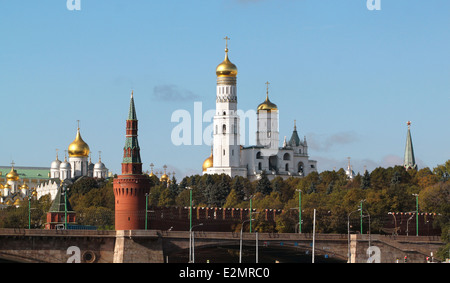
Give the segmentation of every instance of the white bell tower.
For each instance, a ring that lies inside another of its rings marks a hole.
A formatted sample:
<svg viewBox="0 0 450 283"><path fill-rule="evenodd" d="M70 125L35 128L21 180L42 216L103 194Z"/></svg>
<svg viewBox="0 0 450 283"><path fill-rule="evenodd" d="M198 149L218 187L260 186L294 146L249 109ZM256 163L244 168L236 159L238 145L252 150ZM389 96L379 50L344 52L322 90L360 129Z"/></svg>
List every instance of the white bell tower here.
<svg viewBox="0 0 450 283"><path fill-rule="evenodd" d="M225 173L233 177L237 175L242 176L246 176L246 168L241 168L240 155L240 130L239 126L240 120L237 111L237 90L236 85L237 67L228 60L228 50L227 45L229 38L225 37L226 43L225 54L225 58L223 62L217 66L216 71L217 78L216 95L216 112L213 121L214 128L213 131L213 167L207 169L206 174L220 174Z"/></svg>

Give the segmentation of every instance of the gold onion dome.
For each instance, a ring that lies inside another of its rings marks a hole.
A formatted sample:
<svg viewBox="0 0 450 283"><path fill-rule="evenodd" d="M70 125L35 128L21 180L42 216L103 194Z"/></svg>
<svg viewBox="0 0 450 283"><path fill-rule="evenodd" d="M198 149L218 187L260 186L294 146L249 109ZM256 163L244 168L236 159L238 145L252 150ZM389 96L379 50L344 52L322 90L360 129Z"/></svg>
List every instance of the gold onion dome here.
<svg viewBox="0 0 450 283"><path fill-rule="evenodd" d="M213 167L213 155L211 152L211 155L206 159L205 160L203 163L202 168L203 172L207 171L207 169Z"/></svg>
<svg viewBox="0 0 450 283"><path fill-rule="evenodd" d="M80 129L78 128L76 137L74 141L70 144L68 149L69 155L69 157L88 157L90 152L90 150L88 144L83 141L80 134Z"/></svg>
<svg viewBox="0 0 450 283"><path fill-rule="evenodd" d="M17 173L14 169L13 167L11 170L6 176L7 181L18 181L20 179L18 174Z"/></svg>
<svg viewBox="0 0 450 283"><path fill-rule="evenodd" d="M169 178L167 174L165 173L161 176L160 181L161 182L169 182Z"/></svg>
<svg viewBox="0 0 450 283"><path fill-rule="evenodd" d="M258 105L257 111L261 110L272 111L278 110L277 105L273 103L269 100L268 93L264 102Z"/></svg>
<svg viewBox="0 0 450 283"><path fill-rule="evenodd" d="M226 48L225 51L225 57L224 61L217 66L216 71L216 75L219 77L236 77L238 72L236 65L233 64L228 58L228 48Z"/></svg>
<svg viewBox="0 0 450 283"><path fill-rule="evenodd" d="M257 110L259 113L259 110L274 111L278 110L277 105L273 103L269 100L269 93L268 95L269 89L269 82L266 82L267 87L266 90L266 100L262 103L258 105Z"/></svg>

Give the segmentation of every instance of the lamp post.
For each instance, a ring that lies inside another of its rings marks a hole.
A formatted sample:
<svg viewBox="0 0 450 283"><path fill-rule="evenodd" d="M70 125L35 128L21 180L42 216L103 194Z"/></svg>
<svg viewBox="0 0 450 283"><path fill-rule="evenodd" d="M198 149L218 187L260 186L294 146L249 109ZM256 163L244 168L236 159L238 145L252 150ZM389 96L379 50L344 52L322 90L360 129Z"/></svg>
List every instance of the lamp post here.
<svg viewBox="0 0 450 283"><path fill-rule="evenodd" d="M192 226L192 187L188 187L185 189L188 189L190 193L190 197L189 206L190 210L189 215L190 222L189 227L189 262L192 262L192 234L191 232L193 227Z"/></svg>
<svg viewBox="0 0 450 283"><path fill-rule="evenodd" d="M64 195L65 207L65 226L64 226L67 231L67 217L68 219L67 212L67 194L69 190L67 187L67 186L63 181L62 186L62 190Z"/></svg>
<svg viewBox="0 0 450 283"><path fill-rule="evenodd" d="M362 236L363 233L363 208L362 206L363 202L367 201L364 199L365 200L361 200L360 203L360 232Z"/></svg>
<svg viewBox="0 0 450 283"><path fill-rule="evenodd" d="M416 197L416 236L420 235L419 234L418 231L419 229L418 225L419 221L418 216L418 197L419 195L418 194L414 194L412 195Z"/></svg>
<svg viewBox="0 0 450 283"><path fill-rule="evenodd" d="M299 234L303 233L301 231L301 192L303 192L299 189L295 190L299 192L299 223L298 221L299 229Z"/></svg>
<svg viewBox="0 0 450 283"><path fill-rule="evenodd" d="M147 230L148 226L147 227L148 223L148 201L149 193L146 193L145 195L146 199L145 208L145 230Z"/></svg>
<svg viewBox="0 0 450 283"><path fill-rule="evenodd" d="M192 187L187 187L188 191L189 189L190 195L190 214L189 212L190 216L190 224L189 226L191 231L192 227Z"/></svg>
<svg viewBox="0 0 450 283"><path fill-rule="evenodd" d="M251 218L248 220L246 220L242 222L240 236L240 246L239 259L239 263L241 263L242 259L242 244L243 230L244 224L245 222L249 222L250 220L250 224L252 219Z"/></svg>
<svg viewBox="0 0 450 283"><path fill-rule="evenodd" d="M350 227L349 223L350 215L355 212L360 211L360 209L353 211L348 214L348 220L347 224L348 232L348 251L347 256L348 254L348 261L346 262L350 262Z"/></svg>
<svg viewBox="0 0 450 283"><path fill-rule="evenodd" d="M190 256L190 262L195 263L195 253L194 249L195 245L194 240L194 234L192 233L192 229L199 226L203 226L203 223L200 223L200 224L193 226L190 230L190 235L193 235L189 237L192 238L192 251L191 251L192 253ZM191 248L190 246L190 251L191 249Z"/></svg>
<svg viewBox="0 0 450 283"><path fill-rule="evenodd" d="M313 224L313 238L312 255L312 263L314 263L315 257L315 230L316 214L316 209L314 209Z"/></svg>
<svg viewBox="0 0 450 283"><path fill-rule="evenodd" d="M250 213L249 217L250 215L250 219L249 222L250 220L250 225L249 232L252 233L252 198L255 196L251 196L250 199Z"/></svg>
<svg viewBox="0 0 450 283"><path fill-rule="evenodd" d="M31 229L31 196L28 196L28 229Z"/></svg>
<svg viewBox="0 0 450 283"><path fill-rule="evenodd" d="M388 214L391 214L393 216L394 220L394 233L392 234L397 235L397 224L395 214L394 212L388 212Z"/></svg>

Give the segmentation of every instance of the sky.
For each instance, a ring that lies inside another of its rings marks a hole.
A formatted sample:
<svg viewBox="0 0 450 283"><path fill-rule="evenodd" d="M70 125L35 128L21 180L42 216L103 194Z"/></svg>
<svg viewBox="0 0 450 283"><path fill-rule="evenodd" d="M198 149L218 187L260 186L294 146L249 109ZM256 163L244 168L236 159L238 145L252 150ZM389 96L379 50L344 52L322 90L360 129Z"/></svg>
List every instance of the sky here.
<svg viewBox="0 0 450 283"><path fill-rule="evenodd" d="M215 108L216 66L223 61L225 44L224 36L228 36L229 59L238 67L237 89L239 110L253 111L265 99L266 81L270 82L269 93L271 101L277 104L279 111L280 147L284 137L290 138L295 120L300 137L307 137L310 159L317 160L318 171L346 168L349 156L355 172L402 164L406 141L407 121L411 121L411 131L416 160L419 168L434 167L450 159L449 103L450 95L450 0L379 0L381 10L368 10L366 0L225 0L105 1L79 0L81 10L69 9L65 0L37 1L0 0L0 165L7 166L14 160L16 166L50 166L58 148L60 161L64 158L64 152L75 138L78 119L83 139L89 144L94 164L98 159L100 150L103 163L114 173L120 173L130 97L133 90L139 124L139 140L144 170L149 170L152 162L156 171L162 171L163 165L179 179L187 175L200 174L203 161L210 155L210 145L201 138L213 121L205 113ZM183 144L173 140L173 132L182 120L173 119L177 113L187 113L191 119L190 141ZM249 125L241 135L246 135L245 146L255 145Z"/></svg>

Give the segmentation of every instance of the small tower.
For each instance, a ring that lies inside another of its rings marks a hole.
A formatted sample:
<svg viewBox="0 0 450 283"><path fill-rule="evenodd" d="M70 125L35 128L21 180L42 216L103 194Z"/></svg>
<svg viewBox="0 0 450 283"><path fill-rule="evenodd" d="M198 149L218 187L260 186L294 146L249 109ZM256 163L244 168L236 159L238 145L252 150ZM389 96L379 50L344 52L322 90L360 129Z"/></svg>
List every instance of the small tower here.
<svg viewBox="0 0 450 283"><path fill-rule="evenodd" d="M114 179L113 187L115 198L115 230L136 230L145 228L145 216L147 208L145 206L145 195L149 193L150 189L150 179L142 173L142 164L140 154L140 149L137 137L138 127L138 122L135 109L133 91L131 96L128 119L126 121L126 141L123 150L122 175Z"/></svg>
<svg viewBox="0 0 450 283"><path fill-rule="evenodd" d="M415 169L417 169L417 165L415 161L414 153L411 135L410 130L411 122L409 121L408 120L407 125L408 126L407 133L406 145L405 148L404 161L403 165L406 170Z"/></svg>
<svg viewBox="0 0 450 283"><path fill-rule="evenodd" d="M266 147L272 149L278 149L279 143L278 118L278 109L276 104L272 103L269 99L269 82L266 82L266 100L262 103L258 105L257 112L257 131L256 135L257 139L257 145Z"/></svg>

